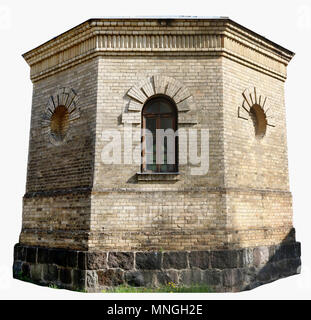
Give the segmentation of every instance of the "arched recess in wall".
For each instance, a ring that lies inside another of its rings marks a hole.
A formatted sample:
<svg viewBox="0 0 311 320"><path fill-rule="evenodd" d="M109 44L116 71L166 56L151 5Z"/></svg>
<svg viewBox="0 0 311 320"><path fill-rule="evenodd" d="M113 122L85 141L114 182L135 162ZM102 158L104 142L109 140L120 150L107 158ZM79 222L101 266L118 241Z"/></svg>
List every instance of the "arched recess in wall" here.
<svg viewBox="0 0 311 320"><path fill-rule="evenodd" d="M147 100L154 96L163 95L168 96L176 104L178 115L178 124L192 124L194 125L198 123L197 118L195 102L192 95L189 91L187 87L177 80L173 78L161 75L153 75L131 87L126 94L128 100L127 104L122 113L122 123L129 123L141 125L141 115L142 109Z"/></svg>
<svg viewBox="0 0 311 320"><path fill-rule="evenodd" d="M64 143L67 139L70 128L71 122L79 118L80 116L80 109L78 105L78 96L74 89L65 87L60 87L62 88L57 89L56 93L49 97L46 105L42 120L43 133L47 136L49 141L54 145L60 145Z"/></svg>
<svg viewBox="0 0 311 320"><path fill-rule="evenodd" d="M275 124L272 109L268 104L268 98L259 92L256 87L245 89L242 94L243 99L241 105L238 109L238 116L240 119L252 121L254 129L254 134L255 138L259 140L263 139L266 134L269 127L275 127Z"/></svg>
<svg viewBox="0 0 311 320"><path fill-rule="evenodd" d="M153 75L141 81L129 89L126 94L126 105L123 110L122 114L121 123L124 125L132 125L140 130L141 130L143 117L142 112L143 108L151 99L164 98L172 102L176 109L176 120L177 120L175 128L194 126L198 124L197 115L197 108L193 97L188 88L176 79L162 75ZM167 172L173 172L177 170L178 163L180 159L180 156L187 154L186 145L180 143L177 148L176 153L176 158L178 154L176 161L177 165L173 168ZM143 172L144 165L137 155L136 163L141 163L141 167Z"/></svg>

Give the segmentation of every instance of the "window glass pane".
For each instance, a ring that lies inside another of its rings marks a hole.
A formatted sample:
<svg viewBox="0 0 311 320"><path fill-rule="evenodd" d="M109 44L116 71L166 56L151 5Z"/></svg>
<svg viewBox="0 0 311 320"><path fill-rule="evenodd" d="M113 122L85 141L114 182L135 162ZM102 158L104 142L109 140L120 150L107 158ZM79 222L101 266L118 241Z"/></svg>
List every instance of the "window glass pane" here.
<svg viewBox="0 0 311 320"><path fill-rule="evenodd" d="M164 131L164 139L162 139L157 143L161 143L160 149L164 151L164 163L166 164L170 164L175 163L174 155L175 151L175 132L173 129L173 119L171 118L161 118L160 121L161 129L165 130ZM167 153L171 153L170 154L168 158Z"/></svg>
<svg viewBox="0 0 311 320"><path fill-rule="evenodd" d="M156 128L156 118L146 118L146 129L147 129L154 133Z"/></svg>
<svg viewBox="0 0 311 320"><path fill-rule="evenodd" d="M156 118L147 118L145 119L146 123L146 129L144 133L145 135L145 154L146 168L147 170L156 171Z"/></svg>
<svg viewBox="0 0 311 320"><path fill-rule="evenodd" d="M147 153L146 156L146 164L155 164L155 158L153 153Z"/></svg>
<svg viewBox="0 0 311 320"><path fill-rule="evenodd" d="M161 129L164 129L173 128L172 123L172 118L161 118L160 121L160 125Z"/></svg>
<svg viewBox="0 0 311 320"><path fill-rule="evenodd" d="M157 172L157 168L156 164L152 164L151 166L150 164L146 166L146 168L148 171Z"/></svg>
<svg viewBox="0 0 311 320"><path fill-rule="evenodd" d="M159 101L159 113L172 113L173 111L172 107L171 107L170 103L167 102L162 100L163 101Z"/></svg>
<svg viewBox="0 0 311 320"><path fill-rule="evenodd" d="M153 152L153 145L155 144L156 132L156 119L154 118L146 118L146 129L144 130L145 140L145 145L146 149L145 151L146 153L151 152Z"/></svg>
<svg viewBox="0 0 311 320"><path fill-rule="evenodd" d="M155 99L148 102L148 103L144 109L144 113L146 114L147 113L159 114L164 113L173 113L174 111L174 110L170 102L163 99Z"/></svg>
<svg viewBox="0 0 311 320"><path fill-rule="evenodd" d="M160 171L163 172L171 172L175 170L175 132L173 129L173 118L160 118L160 128L165 130L161 132L164 136L158 135L157 145L158 143L158 150L160 150L161 154L158 158L159 159L163 159L163 161L160 166Z"/></svg>
<svg viewBox="0 0 311 320"><path fill-rule="evenodd" d="M174 124L175 118L174 108L170 101L161 98L157 98L149 101L144 110L145 118L145 128L144 132L145 138L145 157L144 161L146 170L154 172L173 172L177 169L175 161L176 161L176 157L175 153L176 149L177 138L175 138ZM159 129L162 131L157 131Z"/></svg>
<svg viewBox="0 0 311 320"><path fill-rule="evenodd" d="M154 101L150 101L147 105L144 110L145 113L159 113L159 103L158 105L157 100L152 100Z"/></svg>
<svg viewBox="0 0 311 320"><path fill-rule="evenodd" d="M177 170L175 168L177 167L173 164L168 164L167 167L167 172L174 172Z"/></svg>

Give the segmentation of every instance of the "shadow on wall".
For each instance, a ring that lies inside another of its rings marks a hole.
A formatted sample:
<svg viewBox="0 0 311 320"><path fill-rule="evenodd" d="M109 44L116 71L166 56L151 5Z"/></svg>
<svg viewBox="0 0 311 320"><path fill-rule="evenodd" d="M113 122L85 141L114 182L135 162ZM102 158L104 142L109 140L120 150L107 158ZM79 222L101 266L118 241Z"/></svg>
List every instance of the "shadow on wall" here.
<svg viewBox="0 0 311 320"><path fill-rule="evenodd" d="M267 283L286 277L300 273L301 269L301 258L300 260L301 250L300 243L295 241L295 230L293 227L280 244L269 246L263 246L247 249L246 250L245 258L243 262L246 264L247 271L245 274L244 286L239 290L249 290L261 285Z"/></svg>

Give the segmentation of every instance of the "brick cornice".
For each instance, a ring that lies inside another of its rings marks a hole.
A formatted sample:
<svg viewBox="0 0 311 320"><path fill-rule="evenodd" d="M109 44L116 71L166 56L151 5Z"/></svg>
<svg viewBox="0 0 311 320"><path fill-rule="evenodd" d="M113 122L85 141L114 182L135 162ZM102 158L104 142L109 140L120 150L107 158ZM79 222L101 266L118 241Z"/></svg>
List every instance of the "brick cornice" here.
<svg viewBox="0 0 311 320"><path fill-rule="evenodd" d="M60 71L99 55L116 55L179 56L198 55L203 56L224 56L268 74L281 80L286 80L286 67L294 54L290 51L226 18L214 19L149 19L91 19L26 53L23 56L31 68L31 78L34 82Z"/></svg>

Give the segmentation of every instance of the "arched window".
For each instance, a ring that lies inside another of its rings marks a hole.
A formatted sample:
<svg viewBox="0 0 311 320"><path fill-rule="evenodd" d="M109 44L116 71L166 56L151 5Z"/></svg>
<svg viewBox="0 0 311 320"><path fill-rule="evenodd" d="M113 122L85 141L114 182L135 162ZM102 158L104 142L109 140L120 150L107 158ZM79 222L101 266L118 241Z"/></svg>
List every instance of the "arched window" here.
<svg viewBox="0 0 311 320"><path fill-rule="evenodd" d="M152 98L146 102L142 111L142 172L178 172L177 154L178 150L178 137L176 136L177 124L177 113L175 104L168 98L161 96Z"/></svg>

